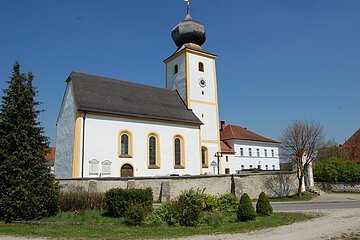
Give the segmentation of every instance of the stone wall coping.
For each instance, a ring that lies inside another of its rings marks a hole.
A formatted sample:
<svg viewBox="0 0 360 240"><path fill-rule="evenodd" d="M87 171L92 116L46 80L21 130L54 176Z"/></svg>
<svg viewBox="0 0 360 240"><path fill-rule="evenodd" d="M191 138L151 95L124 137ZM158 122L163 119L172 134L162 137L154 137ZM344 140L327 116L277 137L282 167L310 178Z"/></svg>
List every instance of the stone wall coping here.
<svg viewBox="0 0 360 240"><path fill-rule="evenodd" d="M121 181L138 180L159 179L165 179L163 180L170 179L172 180L177 179L188 179L209 178L224 178L232 176L237 177L243 177L261 175L287 174L294 173L296 173L292 171L268 171L264 172L254 173L247 172L236 174L232 174L210 175L194 175L172 176L158 176L136 177L103 177L97 178L99 177L93 178L67 178L55 179L58 181L75 181L84 180L109 181L116 180Z"/></svg>

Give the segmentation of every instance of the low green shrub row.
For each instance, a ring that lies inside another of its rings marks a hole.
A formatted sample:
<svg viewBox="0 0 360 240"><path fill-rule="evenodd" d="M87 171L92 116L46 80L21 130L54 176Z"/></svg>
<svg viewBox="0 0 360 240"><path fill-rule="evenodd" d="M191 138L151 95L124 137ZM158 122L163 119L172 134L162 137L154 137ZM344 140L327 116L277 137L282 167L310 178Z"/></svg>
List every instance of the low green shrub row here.
<svg viewBox="0 0 360 240"><path fill-rule="evenodd" d="M96 210L104 210L106 209L105 200L105 194L101 193L91 193L83 191L77 192L73 191L75 192L64 192L60 193L60 210L64 212L71 211L75 211Z"/></svg>
<svg viewBox="0 0 360 240"><path fill-rule="evenodd" d="M360 182L360 166L356 163L336 158L333 158L316 162L314 169L314 175L315 181L320 182L346 182L344 183Z"/></svg>

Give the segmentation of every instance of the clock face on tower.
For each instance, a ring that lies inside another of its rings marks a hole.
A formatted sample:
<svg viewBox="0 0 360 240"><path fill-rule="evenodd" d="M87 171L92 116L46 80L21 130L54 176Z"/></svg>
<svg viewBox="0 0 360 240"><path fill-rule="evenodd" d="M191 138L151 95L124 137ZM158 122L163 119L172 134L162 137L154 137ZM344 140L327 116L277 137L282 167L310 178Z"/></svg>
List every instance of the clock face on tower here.
<svg viewBox="0 0 360 240"><path fill-rule="evenodd" d="M206 80L204 78L200 78L199 80L199 84L201 87L205 87L206 85Z"/></svg>

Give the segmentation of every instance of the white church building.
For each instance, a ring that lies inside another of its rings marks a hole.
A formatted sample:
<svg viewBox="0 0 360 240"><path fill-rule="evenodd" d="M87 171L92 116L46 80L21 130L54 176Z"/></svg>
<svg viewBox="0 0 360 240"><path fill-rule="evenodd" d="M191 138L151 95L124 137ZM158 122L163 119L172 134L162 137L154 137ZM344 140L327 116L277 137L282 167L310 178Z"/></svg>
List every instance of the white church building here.
<svg viewBox="0 0 360 240"><path fill-rule="evenodd" d="M57 121L55 172L57 178L89 178L114 177L190 175L213 174L232 174L244 170L255 168L263 170L279 170L278 142L259 135L239 126L222 124L220 129L216 69L216 60L217 56L204 50L202 46L206 39L204 26L192 19L188 12L186 17L172 29L172 37L178 49L171 56L164 60L166 67L166 89L76 72L72 72L66 81L67 85Z"/></svg>

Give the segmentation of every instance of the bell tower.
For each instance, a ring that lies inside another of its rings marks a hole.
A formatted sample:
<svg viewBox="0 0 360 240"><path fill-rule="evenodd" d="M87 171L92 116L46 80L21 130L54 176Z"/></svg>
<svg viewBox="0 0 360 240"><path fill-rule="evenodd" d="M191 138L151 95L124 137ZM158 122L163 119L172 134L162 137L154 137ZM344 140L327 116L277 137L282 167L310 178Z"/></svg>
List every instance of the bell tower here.
<svg viewBox="0 0 360 240"><path fill-rule="evenodd" d="M166 67L166 88L178 91L179 94L188 108L192 110L203 123L200 130L200 139L202 148L200 150L200 162L202 169L202 173L213 173L213 169L210 167L210 163L216 159L215 154L220 151L219 118L217 84L216 71L216 60L217 56L206 51L202 47L206 40L205 27L200 23L192 19L188 8L185 19L177 24L172 30L172 37L177 49L171 56L164 60Z"/></svg>

